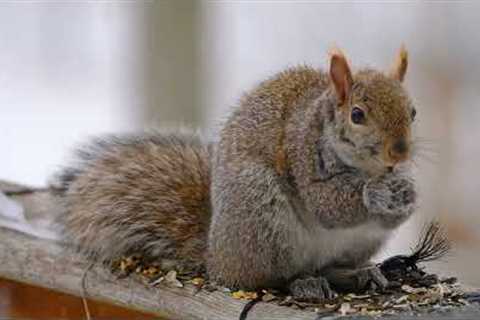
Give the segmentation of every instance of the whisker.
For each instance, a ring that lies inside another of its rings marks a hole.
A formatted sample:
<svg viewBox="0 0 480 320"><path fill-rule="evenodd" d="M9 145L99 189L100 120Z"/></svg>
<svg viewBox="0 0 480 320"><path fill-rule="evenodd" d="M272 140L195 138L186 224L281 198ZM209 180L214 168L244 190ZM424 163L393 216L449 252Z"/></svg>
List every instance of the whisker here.
<svg viewBox="0 0 480 320"><path fill-rule="evenodd" d="M437 142L430 139L416 137L412 143L412 151L413 157L422 160L426 160L431 163L437 164L440 154Z"/></svg>
<svg viewBox="0 0 480 320"><path fill-rule="evenodd" d="M437 158L431 157L431 156L427 154L418 153L411 159L415 159L415 158L419 160L424 161L431 164L437 165L440 163L438 159L438 156Z"/></svg>

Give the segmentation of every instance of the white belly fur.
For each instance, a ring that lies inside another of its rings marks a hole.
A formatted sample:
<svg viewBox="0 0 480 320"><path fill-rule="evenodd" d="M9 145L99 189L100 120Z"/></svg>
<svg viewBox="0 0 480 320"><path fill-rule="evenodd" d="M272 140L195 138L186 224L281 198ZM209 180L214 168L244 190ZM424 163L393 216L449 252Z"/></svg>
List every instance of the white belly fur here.
<svg viewBox="0 0 480 320"><path fill-rule="evenodd" d="M312 230L307 230L304 228L297 228L296 234L297 246L295 253L298 266L298 270L306 271L323 267L341 257L345 253L362 248L370 243L380 241L385 241L388 235L390 230L383 228L373 221L353 228L343 229L327 229L319 225Z"/></svg>

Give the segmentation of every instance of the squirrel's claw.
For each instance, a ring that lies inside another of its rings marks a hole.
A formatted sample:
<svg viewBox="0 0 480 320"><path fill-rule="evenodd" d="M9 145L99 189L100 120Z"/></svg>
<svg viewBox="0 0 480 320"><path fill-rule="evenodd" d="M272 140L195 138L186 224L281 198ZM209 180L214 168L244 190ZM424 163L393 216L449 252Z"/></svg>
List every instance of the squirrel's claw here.
<svg viewBox="0 0 480 320"><path fill-rule="evenodd" d="M389 282L385 276L384 276L379 267L375 266L368 266L357 269L341 269L343 268L336 269L324 270L324 274L329 281L329 282L337 291L348 293L354 292L375 291L382 291L389 286Z"/></svg>
<svg viewBox="0 0 480 320"><path fill-rule="evenodd" d="M381 291L385 290L388 286L389 282L378 267L375 266L363 269L359 269L358 276L364 279L358 279L365 284L365 289L375 291Z"/></svg>
<svg viewBox="0 0 480 320"><path fill-rule="evenodd" d="M336 292L330 288L328 281L322 277L309 277L307 278L294 280L289 286L289 289L293 297L298 300L305 301L311 301L328 300L332 299L336 297Z"/></svg>

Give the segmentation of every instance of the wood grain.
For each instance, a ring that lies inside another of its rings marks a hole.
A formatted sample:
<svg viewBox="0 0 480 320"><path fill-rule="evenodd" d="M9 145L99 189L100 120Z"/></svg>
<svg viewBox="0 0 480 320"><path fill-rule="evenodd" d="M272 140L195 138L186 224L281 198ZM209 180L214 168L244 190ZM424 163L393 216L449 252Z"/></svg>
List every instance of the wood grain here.
<svg viewBox="0 0 480 320"><path fill-rule="evenodd" d="M118 279L101 266L96 265L88 272L86 278L86 291L88 298L113 304L136 310L155 314L168 319L214 319L225 320L238 319L245 302L231 298L228 294L221 292L208 292L204 290L197 293L193 286L187 285L183 288L170 288L165 286L156 288L143 284L131 277ZM4 228L0 228L0 277L6 278L33 285L48 288L78 296L82 296L81 278L89 263L57 242L38 239L22 233ZM268 320L279 319L313 319L317 317L315 313L301 311L264 303L259 303L251 310L248 319L263 319ZM35 219L40 216L45 219L50 209L53 215L55 210L54 201L44 192L39 192L11 197L25 205L27 216L31 219ZM9 189L18 190L22 188L8 184Z"/></svg>
<svg viewBox="0 0 480 320"><path fill-rule="evenodd" d="M0 319L50 319L77 320L85 317L85 312L81 298L63 293L39 287L28 285L13 281L0 278ZM138 312L112 305L89 300L88 305L92 319L122 319L151 320L155 319L160 320L156 316Z"/></svg>
<svg viewBox="0 0 480 320"><path fill-rule="evenodd" d="M183 319L228 320L237 319L246 302L231 298L228 294L216 291L211 293L204 290L197 292L193 286L187 284L184 288L154 287L146 285L132 277L118 279L103 267L96 265L86 274L86 298L156 315L168 319ZM6 278L33 285L47 288L77 296L82 296L81 278L90 263L85 259L72 253L66 246L54 241L39 239L17 231L0 227L0 278ZM45 192L26 193L11 197L25 205L27 220L34 221L58 214L58 210L53 199ZM314 313L259 302L249 313L248 319L277 320L289 319L294 320L321 319ZM473 305L466 308L444 312L436 312L415 317L417 319L480 319L479 305ZM28 188L9 183L4 185L0 180L0 190L5 187L9 190L27 190ZM411 319L412 315L400 315L390 319ZM352 317L349 319L368 319L368 317Z"/></svg>

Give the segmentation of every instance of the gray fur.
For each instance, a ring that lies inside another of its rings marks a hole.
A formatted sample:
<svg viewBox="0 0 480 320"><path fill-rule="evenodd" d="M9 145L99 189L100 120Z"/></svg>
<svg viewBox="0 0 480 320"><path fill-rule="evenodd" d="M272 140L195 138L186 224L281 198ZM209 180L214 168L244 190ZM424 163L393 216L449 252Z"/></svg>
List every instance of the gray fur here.
<svg viewBox="0 0 480 320"><path fill-rule="evenodd" d="M304 98L298 100L285 122L285 146L289 167L285 175L279 175L272 167L273 143L263 144L268 141L273 142L281 124L276 111L282 109L271 96L252 96L256 98L255 103L249 104L248 97L230 119L223 130L213 164L212 177L212 201L213 213L209 236L208 270L212 277L229 286L256 288L285 284L300 277L320 273L318 280L300 281L295 282L295 292L309 292L298 287L301 282L310 288L312 283L322 283L322 270L330 270L329 275L338 280L339 276L333 277L336 266L354 271L365 266L386 240L392 229L400 224L412 213L415 192L411 181L395 172L388 174L372 174L372 170L365 170L345 163L338 155L336 148L342 141L342 127L347 124L340 122L336 109L335 100L324 87L318 86L306 90ZM372 141L365 144L370 145L381 137L369 137ZM361 161L368 166L368 160L361 155ZM377 281L384 284L384 278ZM379 275L372 271L369 275ZM309 291L321 290L317 287Z"/></svg>
<svg viewBox="0 0 480 320"><path fill-rule="evenodd" d="M292 284L291 289L306 298L330 297L327 280L345 284L356 275L362 279L371 278L383 285L383 281L376 271L361 272L388 237L391 231L413 213L416 193L409 173L383 172L385 166L380 158L382 138L407 132L409 128L399 127L398 123L405 125L409 108L400 85L372 71L364 71L365 83L361 93L367 92L370 85L389 89L376 98L387 107L390 95L400 102L391 114L382 111L382 119L393 118L397 126L374 125L365 136L348 127L344 109L340 109L327 75L321 71L300 67L283 72L264 82L243 98L222 129L219 140L213 151L193 135L153 135L100 140L79 152L79 162L62 174L58 184L65 190L61 194L67 212L61 221L67 238L77 245L82 252L107 262L125 254L138 253L149 259L172 259L199 267L206 265L209 277L227 286L253 289Z"/></svg>
<svg viewBox="0 0 480 320"><path fill-rule="evenodd" d="M329 281L323 277L308 277L306 278L300 278L295 280L289 285L289 289L292 294L296 299L301 300L307 300L328 299L332 299L337 295L330 287Z"/></svg>
<svg viewBox="0 0 480 320"><path fill-rule="evenodd" d="M208 189L210 176L209 169L209 153L205 144L192 133L176 133L156 133L141 135L113 136L97 139L77 150L75 162L58 176L55 183L64 187L62 192L56 192L64 207L65 213L59 221L66 239L75 245L79 251L99 261L108 263L123 256L140 253L144 258L160 262L161 259L177 259L194 268L202 267L205 248L205 238L209 220ZM182 201L182 187L201 188L204 199L198 199L192 205ZM173 237L174 232L183 232L181 228L187 229L192 224L196 224L198 231L190 230L191 234L180 242ZM192 216L189 206L198 211Z"/></svg>

